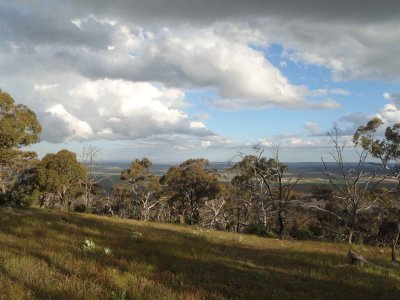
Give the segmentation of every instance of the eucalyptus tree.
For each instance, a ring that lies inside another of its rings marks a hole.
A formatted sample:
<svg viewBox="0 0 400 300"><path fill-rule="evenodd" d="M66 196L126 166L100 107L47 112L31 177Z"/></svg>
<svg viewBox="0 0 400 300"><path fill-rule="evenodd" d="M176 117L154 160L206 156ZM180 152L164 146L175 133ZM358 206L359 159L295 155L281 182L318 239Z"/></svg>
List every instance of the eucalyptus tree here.
<svg viewBox="0 0 400 300"><path fill-rule="evenodd" d="M179 222L199 223L200 219L200 208L202 208L207 200L214 199L218 194L220 190L220 184L218 180L218 173L214 170L210 169L208 160L204 159L189 159L177 166L172 166L161 179L161 183L167 185L167 191L171 204L176 208Z"/></svg>
<svg viewBox="0 0 400 300"><path fill-rule="evenodd" d="M77 159L75 153L64 149L55 154L47 154L37 166L37 181L41 197L40 201L42 206L48 205L50 201L54 201L59 200L61 209L65 209L72 204L72 200L76 199L82 192L82 184L86 177L86 169Z"/></svg>
<svg viewBox="0 0 400 300"><path fill-rule="evenodd" d="M275 225L275 232L281 237L283 237L286 223L288 210L298 203L293 198L293 189L299 181L299 177L285 176L289 168L279 160L279 146L277 145L272 148L273 157L268 159L264 155L264 150L258 145L254 147L257 155L247 155L243 156L241 161L237 163L235 167L239 169L239 174L232 179L232 185L241 189L243 193L247 194L246 200L243 203L247 209L252 207L256 217L256 221L260 220L264 227L268 226L269 219L273 218Z"/></svg>
<svg viewBox="0 0 400 300"><path fill-rule="evenodd" d="M21 174L31 167L36 161L36 153L23 151L19 148L39 142L40 138L41 127L34 112L26 106L21 104L15 104L14 99L7 93L0 90L0 198L5 198L10 195L10 190L17 182Z"/></svg>
<svg viewBox="0 0 400 300"><path fill-rule="evenodd" d="M393 262L398 264L399 262L396 258L395 251L398 247L400 236L400 206L398 197L400 192L400 123L396 123L391 126L386 127L383 136L378 134L378 130L384 123L380 118L372 118L366 125L358 127L353 137L353 142L374 157L379 160L382 165L396 181L396 186L387 191L392 195L389 210L391 213L392 220L385 220L382 225L381 229L385 228L385 234L390 236L391 242L392 251L391 256Z"/></svg>
<svg viewBox="0 0 400 300"><path fill-rule="evenodd" d="M143 158L142 160L135 159L131 164L129 169L122 171L120 178L128 187L130 191L132 199L131 198L132 211L131 216L137 218L147 221L151 219L152 213L160 201L161 186L157 177L151 173L152 162L147 158Z"/></svg>

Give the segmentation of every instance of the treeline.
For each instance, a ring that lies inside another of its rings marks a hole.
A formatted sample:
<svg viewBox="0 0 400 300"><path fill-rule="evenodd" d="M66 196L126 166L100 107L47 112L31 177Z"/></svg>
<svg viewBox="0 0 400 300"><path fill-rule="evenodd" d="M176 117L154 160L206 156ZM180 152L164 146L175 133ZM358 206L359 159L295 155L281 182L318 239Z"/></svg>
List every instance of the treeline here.
<svg viewBox="0 0 400 300"><path fill-rule="evenodd" d="M240 160L229 170L234 174L229 182L220 180L220 174L209 166L206 159L190 159L177 166L172 166L162 177L151 174L151 160L146 158L133 160L130 167L120 173L121 182L113 185L111 193L102 188L102 181L108 178L97 178L93 170L99 149L91 147L84 149L79 162L76 154L67 150L62 150L55 154L48 154L39 161L35 152L21 151L22 147L38 142L41 128L33 111L22 105L16 105L10 95L0 90L0 202L5 205L25 207L35 204L41 207L55 208L149 221L169 222L201 226L208 228L283 238L310 239L354 243L366 243L392 247L392 262L396 262L396 254L400 232L399 186L400 123L386 128L384 137L378 139L374 136L383 122L375 118L355 132L353 142L358 152L358 163L349 165L343 159L344 144L340 143L337 135L330 135L334 151L330 154L337 165L333 171L326 164L323 172L330 185L314 186L308 194L296 193L295 188L301 181L301 177L290 177L288 167L279 160L279 147L273 147L272 158L267 158L260 147L254 147L254 155L242 155ZM393 188L384 188L381 183L388 178L393 182ZM370 164L370 158L375 158L374 163Z"/></svg>

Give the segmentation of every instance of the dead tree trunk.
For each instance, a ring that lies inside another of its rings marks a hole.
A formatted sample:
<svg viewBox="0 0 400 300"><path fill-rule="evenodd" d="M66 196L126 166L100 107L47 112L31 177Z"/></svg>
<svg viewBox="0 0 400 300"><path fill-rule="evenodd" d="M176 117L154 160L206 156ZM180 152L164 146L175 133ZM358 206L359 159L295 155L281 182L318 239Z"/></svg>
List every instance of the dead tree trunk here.
<svg viewBox="0 0 400 300"><path fill-rule="evenodd" d="M398 246L398 242L400 237L400 220L399 222L398 220L396 229L392 242L392 248L391 246L392 254L391 252L392 259L392 263L394 263L398 264L399 262L396 258L396 254L395 254L397 246Z"/></svg>
<svg viewBox="0 0 400 300"><path fill-rule="evenodd" d="M371 263L366 260L361 256L357 254L350 250L348 253L348 256L350 264L354 265L367 266L371 265Z"/></svg>

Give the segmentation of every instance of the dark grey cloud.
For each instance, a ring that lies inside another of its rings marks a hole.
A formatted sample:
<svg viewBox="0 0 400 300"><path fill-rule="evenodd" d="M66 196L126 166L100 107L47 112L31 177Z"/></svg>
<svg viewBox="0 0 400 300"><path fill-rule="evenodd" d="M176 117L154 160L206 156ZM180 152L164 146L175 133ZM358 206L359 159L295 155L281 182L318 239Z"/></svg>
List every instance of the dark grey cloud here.
<svg viewBox="0 0 400 300"><path fill-rule="evenodd" d="M58 16L59 12L55 11L54 14L46 16L35 12L27 13L18 9L10 9L0 5L0 27L1 39L3 43L15 41L27 47L35 45L36 46L40 45L47 46L55 45L67 47L74 46L82 46L94 48L106 48L110 41L110 36L112 29L111 25L99 27L96 22L90 20L84 24L84 30L81 30L72 23L70 19L63 16ZM34 51L33 46L28 50Z"/></svg>
<svg viewBox="0 0 400 300"><path fill-rule="evenodd" d="M340 20L345 20L353 22L379 22L398 17L400 10L400 2L393 0L383 0L379 1L369 0L359 1L337 0L326 1L304 0L291 1L257 0L242 1L238 0L171 0L167 1L163 0L116 0L112 1L104 0L81 1L77 0L71 0L65 5L60 4L60 8L65 6L64 11L77 15L83 16L88 13L93 13L103 15L118 15L135 22L150 22L162 23L174 21L191 23L196 22L201 24L224 20L254 20L267 17L276 17L289 18L285 20L316 18L321 21Z"/></svg>

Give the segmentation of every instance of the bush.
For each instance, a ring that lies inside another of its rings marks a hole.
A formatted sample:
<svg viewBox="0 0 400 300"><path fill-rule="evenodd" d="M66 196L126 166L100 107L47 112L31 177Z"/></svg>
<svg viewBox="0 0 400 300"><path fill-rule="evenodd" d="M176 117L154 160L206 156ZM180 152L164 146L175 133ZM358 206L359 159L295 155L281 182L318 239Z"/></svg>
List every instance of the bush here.
<svg viewBox="0 0 400 300"><path fill-rule="evenodd" d="M26 195L26 196L22 198L19 204L20 207L24 207L25 208L30 207L34 202L35 204L36 198L34 195Z"/></svg>
<svg viewBox="0 0 400 300"><path fill-rule="evenodd" d="M80 213L86 212L86 205L82 204L77 204L76 206L75 204L73 211L76 212L82 212Z"/></svg>
<svg viewBox="0 0 400 300"><path fill-rule="evenodd" d="M6 194L0 194L0 205L4 205L8 203L8 198L7 200Z"/></svg>
<svg viewBox="0 0 400 300"><path fill-rule="evenodd" d="M185 216L184 223L188 225L194 225L198 224L198 220L197 220L194 218L189 216Z"/></svg>
<svg viewBox="0 0 400 300"><path fill-rule="evenodd" d="M293 238L300 240L310 240L314 238L314 235L312 231L308 228L300 228L297 223L298 222L295 222L292 227L290 231L290 236Z"/></svg>
<svg viewBox="0 0 400 300"><path fill-rule="evenodd" d="M252 223L245 227L244 233L248 234L252 234L265 237L277 237L275 233L269 228L264 226L263 224L256 223Z"/></svg>
<svg viewBox="0 0 400 300"><path fill-rule="evenodd" d="M9 202L12 206L20 208L27 208L31 206L32 204L36 202L37 198L36 194L30 195L16 194L18 195L13 195L13 196Z"/></svg>

